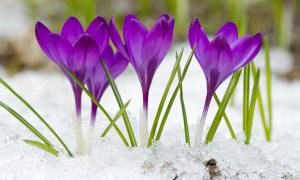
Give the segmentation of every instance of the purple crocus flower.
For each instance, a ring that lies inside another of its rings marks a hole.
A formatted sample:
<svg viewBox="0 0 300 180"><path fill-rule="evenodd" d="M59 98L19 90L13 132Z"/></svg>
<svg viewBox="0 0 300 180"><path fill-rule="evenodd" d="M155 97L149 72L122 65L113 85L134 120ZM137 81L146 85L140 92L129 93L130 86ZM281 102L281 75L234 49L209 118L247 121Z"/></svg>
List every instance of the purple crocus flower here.
<svg viewBox="0 0 300 180"><path fill-rule="evenodd" d="M125 58L127 58L134 68L137 74L141 84L143 93L143 106L147 113L148 105L148 96L151 83L155 72L160 64L164 58L169 48L173 38L174 20L167 15L162 15L157 21L152 28L148 31L144 25L133 15L127 15L124 24L123 29L123 33L125 44L123 44L114 22L114 18L111 19L109 29L111 38L116 47Z"/></svg>
<svg viewBox="0 0 300 180"><path fill-rule="evenodd" d="M63 25L61 33L53 33L44 25L40 22L37 22L35 29L36 37L39 44L41 48L48 57L55 63L59 66L69 80L71 84L74 93L75 99L76 113L78 118L80 119L81 111L81 98L82 90L72 79L64 70L61 64L62 63L84 84L85 84L89 76L91 70L98 62L99 64L100 56L103 53L107 46L109 41L108 29L108 25L103 17L98 17L94 19L85 32L82 26L78 20L74 17L70 17Z"/></svg>
<svg viewBox="0 0 300 180"><path fill-rule="evenodd" d="M215 37L210 41L209 40L205 32L201 26L197 18L195 18L191 24L190 27L188 36L191 48L196 45L195 53L194 53L203 71L206 78L207 84L207 93L204 107L201 119L198 119L196 133L196 145L198 145L201 141L202 132L208 109L213 95L221 83L222 83L232 74L239 69L243 67L253 60L258 53L261 47L262 41L262 35L259 33L253 36L249 35L245 35L238 39L238 32L237 28L235 24L231 22L226 23L217 33Z"/></svg>
<svg viewBox="0 0 300 180"><path fill-rule="evenodd" d="M164 58L171 44L173 36L174 24L174 19L169 17L168 15L162 15L148 32L147 28L133 15L127 15L124 22L123 31L123 35L125 43L123 44L117 29L114 22L114 18L111 19L109 27L109 30L112 41L121 54L131 63L137 74L141 84L143 93L143 108L141 111L140 118L141 144L144 145L148 142L148 127L147 123L148 105L148 101L149 91L153 77L158 67Z"/></svg>
<svg viewBox="0 0 300 180"><path fill-rule="evenodd" d="M105 71L102 66L99 62L93 69L87 82L87 85L89 90L99 102L102 96L109 84L108 78L107 77ZM114 53L111 47L108 45L101 58L105 63L108 68L108 69L111 74L113 79L117 78L126 68L128 64L128 60L123 57L119 52ZM91 124L94 125L97 111L97 106L96 104L92 102L91 115Z"/></svg>

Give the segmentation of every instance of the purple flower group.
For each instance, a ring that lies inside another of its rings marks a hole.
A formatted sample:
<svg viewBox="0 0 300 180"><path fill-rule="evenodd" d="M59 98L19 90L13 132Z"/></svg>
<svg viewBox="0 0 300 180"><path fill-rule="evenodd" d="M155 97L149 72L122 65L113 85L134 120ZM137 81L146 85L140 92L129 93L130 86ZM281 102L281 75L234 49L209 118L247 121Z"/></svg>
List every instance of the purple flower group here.
<svg viewBox="0 0 300 180"><path fill-rule="evenodd" d="M37 40L45 54L55 63L59 66L71 83L75 98L76 113L78 118L80 119L81 113L81 100L82 90L64 70L61 63L63 63L83 84L87 83L88 88L93 95L98 100L100 100L109 83L103 68L100 63L100 59L104 60L113 76L115 78L121 74L126 69L128 62L118 51L115 55L109 44L109 38L108 25L105 19L98 17L93 20L85 32L84 31L82 26L76 17L71 17L64 23L61 34L53 33L45 26L42 23L38 22L35 29ZM92 102L91 123L94 124L97 110L97 106Z"/></svg>
<svg viewBox="0 0 300 180"><path fill-rule="evenodd" d="M85 31L79 21L74 17L70 17L63 26L61 33L53 33L45 26L42 23L38 22L35 29L37 41L44 52L53 62L57 64L64 73L70 82L74 93L77 117L80 119L81 109L81 98L82 90L63 69L62 64L68 68L82 83L86 85L95 98L99 101L109 84L104 70L99 61L104 60L110 72L114 78L118 77L126 68L129 62L133 66L141 84L143 95L143 108L147 120L149 90L155 73L158 67L166 55L172 42L174 26L174 19L166 15L162 15L149 31L134 15L128 15L125 19L123 27L123 42L112 18L109 24L101 16L94 19ZM260 49L261 45L262 37L259 33L254 36L246 35L238 39L238 33L235 24L229 22L222 27L210 42L208 38L197 19L194 19L190 27L188 37L191 47L196 46L195 55L203 71L207 81L207 96L201 122L196 126L200 129L205 120L206 115L212 97L219 85L223 82L233 73L247 64L256 56ZM97 106L92 102L91 119L91 124L94 125L97 111ZM109 43L110 37L117 50L115 54ZM195 135L200 137L201 142L201 134ZM146 135L148 131L146 128Z"/></svg>

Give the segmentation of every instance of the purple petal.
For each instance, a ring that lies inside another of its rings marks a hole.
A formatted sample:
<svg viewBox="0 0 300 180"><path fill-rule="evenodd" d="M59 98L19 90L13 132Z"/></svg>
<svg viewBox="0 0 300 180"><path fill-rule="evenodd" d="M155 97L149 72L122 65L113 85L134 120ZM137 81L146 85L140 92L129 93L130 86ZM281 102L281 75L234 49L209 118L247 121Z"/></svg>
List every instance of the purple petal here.
<svg viewBox="0 0 300 180"><path fill-rule="evenodd" d="M131 59L130 58L128 54L127 51L124 46L120 36L114 22L114 17L112 17L110 21L109 28L109 32L111 39L113 43L123 56L127 58L127 59Z"/></svg>
<svg viewBox="0 0 300 180"><path fill-rule="evenodd" d="M95 66L91 71L89 77L87 81L87 86L89 90L92 94L98 101L100 100L102 95L104 92L104 91L108 85L108 80L106 76L105 72L100 62L95 65ZM104 88L102 87L107 86Z"/></svg>
<svg viewBox="0 0 300 180"><path fill-rule="evenodd" d="M147 35L144 41L143 42L141 55L143 59L143 63L147 64L150 63L160 64L160 63L163 57L159 57L160 52L163 48L164 51L167 51L169 47L165 47L163 43L168 34L169 30L169 26L168 22L164 19L163 20L161 19L154 25ZM160 62L156 62L156 61L160 61Z"/></svg>
<svg viewBox="0 0 300 180"><path fill-rule="evenodd" d="M250 62L252 60L253 60L258 53L261 47L262 43L262 35L259 33L252 37L251 35L246 35L241 38L234 43L232 47L233 59L234 70L236 70L244 66Z"/></svg>
<svg viewBox="0 0 300 180"><path fill-rule="evenodd" d="M168 31L165 37L164 41L162 45L162 47L158 56L158 59L163 59L167 53L169 49L173 38L174 24L174 19L172 18L170 19L168 19Z"/></svg>
<svg viewBox="0 0 300 180"><path fill-rule="evenodd" d="M230 47L227 41L224 37L223 35L219 35L214 39L213 39L211 43L205 48L205 52L203 58L205 60L203 65L202 68L205 74L208 84L209 89L214 91L231 73L232 71L231 67L232 59L232 55Z"/></svg>
<svg viewBox="0 0 300 180"><path fill-rule="evenodd" d="M238 30L235 24L231 22L229 22L227 23L221 27L219 31L218 30L217 35L222 34L223 34L226 39L231 46L238 38Z"/></svg>
<svg viewBox="0 0 300 180"><path fill-rule="evenodd" d="M252 43L247 54L244 58L242 62L244 63L242 64L238 64L235 68L234 70L236 70L246 65L255 58L259 51L260 51L262 43L262 35L259 33L255 35L252 39Z"/></svg>
<svg viewBox="0 0 300 180"><path fill-rule="evenodd" d="M108 25L105 19L99 16L98 17L94 19L87 29L86 32L92 36L97 43L99 47L100 53L101 54L107 46L109 41L108 26Z"/></svg>
<svg viewBox="0 0 300 180"><path fill-rule="evenodd" d="M129 62L128 61L125 57L120 54L122 53L116 52L115 56L114 57L113 62L110 64L109 69L112 74L112 75L114 79L118 77L120 75L125 71L127 67Z"/></svg>
<svg viewBox="0 0 300 180"><path fill-rule="evenodd" d="M35 32L36 38L41 48L44 52L51 60L55 61L54 57L52 55L47 46L48 46L47 44L48 38L51 33L51 31L45 26L40 22L37 22L35 28Z"/></svg>
<svg viewBox="0 0 300 180"><path fill-rule="evenodd" d="M113 50L110 45L108 45L101 57L101 59L103 59L107 66L109 69L109 67L112 63L114 60L114 55Z"/></svg>
<svg viewBox="0 0 300 180"><path fill-rule="evenodd" d="M205 32L201 26L197 18L195 18L191 24L189 30L188 37L191 48L193 48L195 44L196 46L196 48L194 53L201 66L202 66L203 62L203 55L205 47L209 44L209 41Z"/></svg>
<svg viewBox="0 0 300 180"><path fill-rule="evenodd" d="M133 19L138 21L138 19L133 15L130 14L126 16L124 21L123 30L123 37L125 38L126 37L125 32L128 32L128 29L130 25L131 20L133 20ZM126 43L126 38L125 41Z"/></svg>
<svg viewBox="0 0 300 180"><path fill-rule="evenodd" d="M89 77L89 80L87 81L87 85L92 94L99 100L100 100L104 92L105 91L109 84L106 74L101 64L99 62L93 69ZM114 79L122 73L126 68L128 64L128 62L120 53L116 53L116 56L114 56L112 48L108 45L102 58L103 58L111 74Z"/></svg>
<svg viewBox="0 0 300 180"><path fill-rule="evenodd" d="M146 36L148 31L147 30L140 22L135 19L132 19L129 23L128 27L126 31L124 31L124 36L126 43L131 59L130 59L132 64L137 70L142 68L142 56L141 58L142 52L142 48L143 42Z"/></svg>
<svg viewBox="0 0 300 180"><path fill-rule="evenodd" d="M97 64L95 63L99 63L100 58L99 49L97 44L93 39L92 37L87 34L83 34L80 38L74 46L74 47L70 55L69 62L69 67L73 72L84 69L88 70L92 68Z"/></svg>
<svg viewBox="0 0 300 180"><path fill-rule="evenodd" d="M62 28L62 30L61 34L70 41L73 46L78 40L84 32L83 28L81 24L78 19L74 17L70 17L64 24Z"/></svg>
<svg viewBox="0 0 300 180"><path fill-rule="evenodd" d="M61 61L65 66L69 68L68 60L69 58L70 53L72 49L72 46L69 41L60 35L56 34L50 34L48 40L48 46L49 50L53 56L57 65L61 67L60 62Z"/></svg>

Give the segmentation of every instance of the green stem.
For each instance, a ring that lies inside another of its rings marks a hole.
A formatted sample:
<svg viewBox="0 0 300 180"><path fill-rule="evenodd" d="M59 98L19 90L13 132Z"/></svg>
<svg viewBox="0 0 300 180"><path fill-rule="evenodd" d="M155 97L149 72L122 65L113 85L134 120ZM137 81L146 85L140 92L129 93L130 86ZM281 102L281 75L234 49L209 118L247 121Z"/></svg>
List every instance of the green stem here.
<svg viewBox="0 0 300 180"><path fill-rule="evenodd" d="M229 120L227 114L226 116L225 110L223 116L223 117L225 121L229 131L231 135L232 139L236 140L236 136L232 127ZM218 97L216 93L215 92L213 96L218 106L220 106L221 102L220 102Z"/></svg>
<svg viewBox="0 0 300 180"><path fill-rule="evenodd" d="M159 140L162 134L164 127L165 124L168 116L173 104L180 87L184 79L190 64L194 53L195 47L195 45L190 55L189 56L184 68L182 75L172 95L167 107L164 115L161 122L157 135L155 139L157 141Z"/></svg>
<svg viewBox="0 0 300 180"><path fill-rule="evenodd" d="M156 131L156 130L159 120L161 114L167 97L169 91L173 81L176 75L176 72L180 64L181 58L182 60L182 56L184 49L185 48L182 48L180 53L177 59L177 57L176 56L176 61L173 67L173 69L171 73L170 77L167 84L162 97L159 104L152 126L148 142L147 147L150 147L154 138Z"/></svg>
<svg viewBox="0 0 300 180"><path fill-rule="evenodd" d="M54 130L41 116L31 105L16 92L1 78L0 79L0 83L2 84L11 92L24 104L38 117L41 121L50 131L57 139L65 149L71 158L73 155L64 142Z"/></svg>
<svg viewBox="0 0 300 180"><path fill-rule="evenodd" d="M258 90L257 101L258 99L258 104L260 115L262 122L265 134L266 139L269 143L271 139L270 138L269 128L267 122L265 114L263 102L262 100L260 88ZM256 69L257 69L253 61L252 63L251 61L250 66L251 64L252 76L254 80L256 76Z"/></svg>
<svg viewBox="0 0 300 180"><path fill-rule="evenodd" d="M10 113L18 120L24 125L40 139L47 145L49 146L53 146L47 138L45 137L34 127L26 120L19 114L11 108L2 102L0 100L0 106L7 110Z"/></svg>
<svg viewBox="0 0 300 180"><path fill-rule="evenodd" d="M186 142L190 147L190 139L189 132L188 123L186 111L184 100L183 91L182 84L180 87L180 99L182 112L183 118L184 127L185 137ZM182 75L181 74L181 69L179 65L177 72L178 76L178 79L179 81Z"/></svg>
<svg viewBox="0 0 300 180"><path fill-rule="evenodd" d="M272 108L272 76L270 60L269 48L268 41L268 40L265 36L263 39L263 42L265 50L266 73L266 77L267 95L268 114L269 120L269 129L268 133L269 135L267 140L270 141L271 141L272 125L272 118L273 120L272 113L273 115Z"/></svg>
<svg viewBox="0 0 300 180"><path fill-rule="evenodd" d="M250 75L250 71L249 67L251 67L248 65L244 67L244 77L243 94L243 129L246 134L247 128L248 116L249 100L249 87Z"/></svg>
<svg viewBox="0 0 300 180"><path fill-rule="evenodd" d="M101 62L102 66L104 69L107 77L116 99L119 107L120 108L124 106L124 104L118 89L107 67L107 66L103 60ZM133 132L131 124L128 116L126 110L122 115L128 134L132 147L136 147L137 145L137 144L134 133Z"/></svg>
<svg viewBox="0 0 300 180"><path fill-rule="evenodd" d="M238 72L234 73L225 93L220 105L220 106L216 114L208 132L205 143L207 144L212 141L219 125L228 103L232 95L234 90L236 87L240 77L241 71L240 69Z"/></svg>

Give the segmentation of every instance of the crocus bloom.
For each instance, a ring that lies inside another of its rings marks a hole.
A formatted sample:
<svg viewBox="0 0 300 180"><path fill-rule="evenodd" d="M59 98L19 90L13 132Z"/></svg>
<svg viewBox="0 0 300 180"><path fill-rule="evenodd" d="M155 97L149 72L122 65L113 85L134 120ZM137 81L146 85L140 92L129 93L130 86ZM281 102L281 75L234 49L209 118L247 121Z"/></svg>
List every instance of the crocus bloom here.
<svg viewBox="0 0 300 180"><path fill-rule="evenodd" d="M226 23L217 33L215 37L209 42L207 35L201 26L197 18L195 18L191 24L190 27L188 36L190 45L192 47L197 46L194 53L203 71L206 78L207 84L207 93L204 107L201 119L198 119L196 133L196 140L195 144L198 145L201 141L202 132L208 109L213 95L221 83L225 81L229 76L239 69L243 67L253 60L258 53L261 47L262 41L262 35L259 33L253 36L249 35L245 35L238 39L238 32L237 28L235 24L231 22Z"/></svg>
<svg viewBox="0 0 300 180"><path fill-rule="evenodd" d="M123 43L114 22L113 17L110 22L109 30L112 41L121 54L131 63L137 74L141 84L143 93L143 109L141 112L142 119L140 119L141 132L141 136L142 145L146 144L148 140L146 136L148 136L147 122L148 102L148 98L150 86L154 75L158 67L164 58L170 46L173 37L174 23L174 19L169 17L168 15L162 15L148 32L147 28L133 15L128 15L125 19L123 29L123 34L125 43Z"/></svg>
<svg viewBox="0 0 300 180"><path fill-rule="evenodd" d="M102 96L109 84L109 82L105 72L100 62L93 69L87 82L88 89L99 102ZM119 52L114 53L111 47L108 45L106 49L101 57L105 63L109 71L114 79L118 77L126 68L128 64L128 60L123 57ZM97 111L97 105L92 102L91 118L91 122L92 126L95 122L95 119Z"/></svg>
<svg viewBox="0 0 300 180"><path fill-rule="evenodd" d="M108 44L109 39L108 30L108 26L106 22L103 18L99 17L95 18L93 22L89 26L85 33L82 26L78 20L74 17L70 17L63 25L61 33L53 33L45 26L40 22L36 23L35 31L37 40L41 48L48 57L55 63L59 66L69 80L71 84L74 93L75 99L76 113L78 118L80 119L81 109L81 98L82 90L72 79L64 70L61 64L62 63L84 84L85 84L89 76L91 70L99 61L101 55Z"/></svg>
<svg viewBox="0 0 300 180"><path fill-rule="evenodd" d="M35 31L37 40L41 48L50 59L59 66L71 83L75 98L76 115L72 116L74 127L77 149L78 154L84 154L84 144L80 121L81 117L81 100L82 90L72 79L64 69L62 65L63 64L84 84L86 83L92 70L99 61L101 56L108 45L109 38L108 31L108 26L106 22L101 16L94 19L85 32L79 21L74 17L70 17L63 25L61 33L53 33L45 26L39 22L36 24Z"/></svg>

